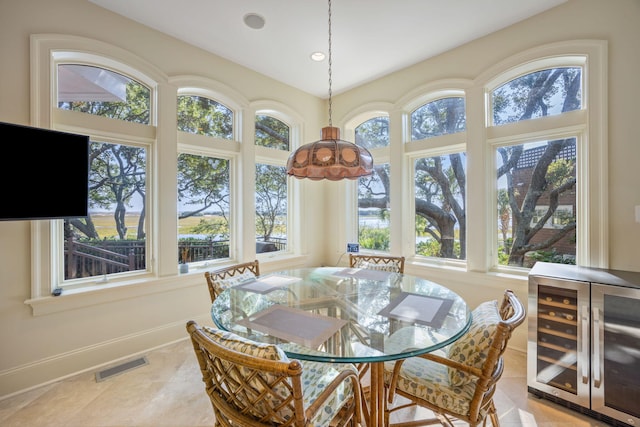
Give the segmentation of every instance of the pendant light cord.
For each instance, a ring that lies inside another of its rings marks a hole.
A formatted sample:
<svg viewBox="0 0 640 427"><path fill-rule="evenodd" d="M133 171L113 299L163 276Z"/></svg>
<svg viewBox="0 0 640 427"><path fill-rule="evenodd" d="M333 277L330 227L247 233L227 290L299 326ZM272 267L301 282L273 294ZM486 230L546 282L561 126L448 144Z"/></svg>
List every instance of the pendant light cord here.
<svg viewBox="0 0 640 427"><path fill-rule="evenodd" d="M328 25L329 29L328 34L328 78L329 87L328 96L329 94L328 103L329 127L332 127L332 46L331 39L332 41L331 24L331 0L328 0Z"/></svg>

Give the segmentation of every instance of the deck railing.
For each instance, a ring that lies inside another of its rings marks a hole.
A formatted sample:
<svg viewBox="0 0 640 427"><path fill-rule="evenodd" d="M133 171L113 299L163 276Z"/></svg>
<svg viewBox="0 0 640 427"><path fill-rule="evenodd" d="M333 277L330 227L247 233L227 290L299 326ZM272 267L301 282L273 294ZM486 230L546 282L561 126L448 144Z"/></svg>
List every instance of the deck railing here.
<svg viewBox="0 0 640 427"><path fill-rule="evenodd" d="M108 274L131 271L142 270L146 269L146 253L145 240L108 240L92 242L79 242L68 238L65 242L64 254L65 258L65 279L100 276ZM185 254L186 262L195 262L229 257L229 241L191 240L178 242L178 252L179 256L177 263L182 262L181 254ZM263 251L286 250L288 242L283 238L271 238L268 242L268 249ZM264 247L264 240L258 238L257 246Z"/></svg>

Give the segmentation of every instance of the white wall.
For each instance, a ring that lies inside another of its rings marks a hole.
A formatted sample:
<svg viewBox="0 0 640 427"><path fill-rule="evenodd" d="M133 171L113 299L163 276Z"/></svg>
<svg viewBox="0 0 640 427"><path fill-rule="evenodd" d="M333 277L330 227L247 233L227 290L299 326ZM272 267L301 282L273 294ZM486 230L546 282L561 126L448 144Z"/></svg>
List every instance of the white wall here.
<svg viewBox="0 0 640 427"><path fill-rule="evenodd" d="M640 167L640 144L638 136L638 103L640 99L640 48L640 2L636 0L569 0L568 2L539 15L429 60L405 69L335 97L333 104L334 116L339 118L361 105L376 102L394 103L414 88L432 81L448 78L474 79L498 62L525 50L545 44L563 41L589 39L608 41L609 65L608 105L609 235L609 267L622 270L640 271L640 259L636 245L640 240L640 224L635 222L634 207L640 204Z"/></svg>
<svg viewBox="0 0 640 427"><path fill-rule="evenodd" d="M209 313L210 301L202 271L188 275L168 277L127 290L119 289L105 291L118 296L116 301L100 302L85 308L35 316L26 301L31 297L31 234L29 221L0 222L0 369L0 397L70 374L97 366L174 340L186 338L185 324L190 318L205 324L212 324ZM249 102L270 101L284 105L305 119L303 140L316 139L325 116L324 101L220 58L216 57L98 7L85 0L32 0L12 1L0 0L0 121L30 125L30 75L29 42L31 34L57 33L95 39L129 51L151 64L167 76L192 75L218 81L238 93ZM321 185L303 203L307 221L318 223L322 221L324 191ZM296 260L302 265L320 265L323 261L322 248L325 236L320 228L307 230L319 249L312 245L307 256ZM16 182L1 185L21 185L26 180L39 180L38 171L29 169L28 158L16 175ZM263 272L286 268L284 264L264 261L261 266ZM75 295L67 295L67 301L72 301Z"/></svg>
<svg viewBox="0 0 640 427"><path fill-rule="evenodd" d="M425 61L336 96L333 101L334 122L339 123L353 111L366 104L385 104L396 105L405 96L421 86L444 79L463 79L473 81L496 64L523 51L547 44L575 40L604 40L608 42L608 118L608 201L609 225L608 229L609 253L608 267L621 270L640 271L640 261L637 246L640 241L640 223L635 223L634 212L635 206L640 204L640 145L637 126L640 91L639 75L640 67L640 0L570 0L564 4L512 26ZM472 307L489 298L499 298L503 289L512 288L523 301L527 300L527 277L462 271L424 266L408 263L405 272L432 279L447 286L464 296ZM527 326L521 326L514 334L511 346L525 350Z"/></svg>
<svg viewBox="0 0 640 427"><path fill-rule="evenodd" d="M452 51L334 97L333 112L335 123L363 104L380 102L393 103L416 87L434 80L455 77L473 79L493 64L515 53L546 43L578 39L600 39L609 41L609 216L610 268L640 271L636 245L640 240L640 224L634 222L634 205L640 205L640 146L637 135L640 57L640 2L636 0L569 0L566 4ZM30 223L24 221L0 223L0 397L178 339L185 338L184 325L188 319L209 323L209 297L202 277L198 275L164 280L136 297L66 312L34 317L25 302L30 296ZM290 106L308 120L306 141L314 140L323 124L324 106L322 101L101 9L84 0L0 0L0 121L29 124L29 35L35 33L61 33L98 39L128 50L154 64L167 75L194 74L221 81L251 100L271 99ZM429 277L452 287L475 305L509 286L526 302L526 281L522 278L437 270L408 264L407 272ZM305 184L308 194L304 201L307 225L336 220L333 201L340 187L331 182L321 186ZM334 248L319 226L306 228L316 231L306 265L335 264ZM515 348L526 349L526 327L521 327L512 341ZM16 183L38 173L26 165L16 178ZM265 272L282 266L266 266Z"/></svg>

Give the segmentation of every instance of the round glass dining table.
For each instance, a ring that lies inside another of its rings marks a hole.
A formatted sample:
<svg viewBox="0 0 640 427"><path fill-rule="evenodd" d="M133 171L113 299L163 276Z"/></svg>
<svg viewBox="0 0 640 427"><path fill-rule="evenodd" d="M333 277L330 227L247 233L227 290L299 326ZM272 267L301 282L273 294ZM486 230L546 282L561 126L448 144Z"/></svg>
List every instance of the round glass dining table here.
<svg viewBox="0 0 640 427"><path fill-rule="evenodd" d="M368 427L376 427L384 425L384 362L401 359L436 350L453 342L466 332L471 322L471 310L460 296L446 287L423 278L377 270L339 267L320 267L287 270L260 276L227 288L216 298L211 308L211 316L217 327L260 342L274 343L280 346L290 358L323 362L352 362L362 369L370 367L370 385L365 411Z"/></svg>

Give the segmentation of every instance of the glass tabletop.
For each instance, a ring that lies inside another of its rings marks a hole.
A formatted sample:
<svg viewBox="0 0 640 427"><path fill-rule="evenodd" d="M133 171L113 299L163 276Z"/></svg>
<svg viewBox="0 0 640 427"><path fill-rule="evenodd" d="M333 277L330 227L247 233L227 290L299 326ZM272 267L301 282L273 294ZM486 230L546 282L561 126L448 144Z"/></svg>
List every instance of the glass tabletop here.
<svg viewBox="0 0 640 427"><path fill-rule="evenodd" d="M211 307L212 318L217 327L257 341L277 344L291 357L304 360L354 362L375 362L400 359L435 350L454 342L469 328L471 320L470 309L461 297L446 287L428 280L408 275L374 270L339 267L321 267L317 268L287 270L265 275L229 288L220 294Z"/></svg>

